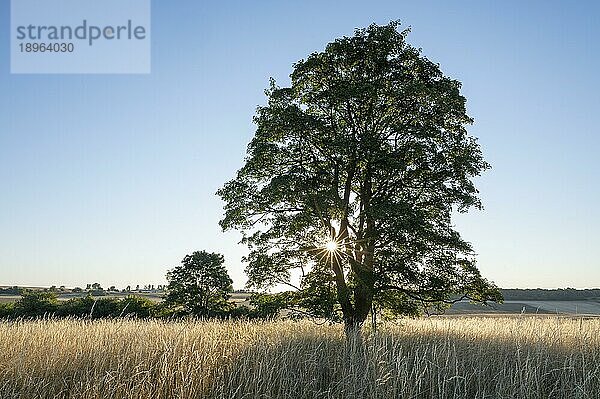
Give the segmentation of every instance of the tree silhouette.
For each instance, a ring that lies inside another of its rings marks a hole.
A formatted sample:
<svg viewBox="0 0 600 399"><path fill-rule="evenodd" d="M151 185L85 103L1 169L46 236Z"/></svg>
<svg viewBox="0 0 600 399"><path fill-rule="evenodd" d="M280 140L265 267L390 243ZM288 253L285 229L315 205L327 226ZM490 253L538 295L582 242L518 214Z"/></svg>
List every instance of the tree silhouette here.
<svg viewBox="0 0 600 399"><path fill-rule="evenodd" d="M320 315L333 299L332 313L340 313L348 331L359 331L375 302L399 312L414 312L417 307L448 303L463 297L481 301L501 299L495 286L482 278L476 267L471 245L463 240L451 223L452 212L482 207L472 179L488 168L475 138L468 135L465 127L472 122L465 109L465 98L459 93L461 83L444 76L439 67L404 41L409 30L399 31L397 21L385 26L373 25L328 44L324 51L314 53L294 65L290 87L278 87L273 80L267 92L267 105L258 108L255 118L257 130L248 147L245 163L234 178L217 192L225 202L225 216L220 223L223 229L240 229L244 235L243 242L249 246L247 271L250 286L260 288L284 283L295 287L304 307L311 307L311 297ZM302 276L299 285L290 280L290 272L296 268Z"/></svg>

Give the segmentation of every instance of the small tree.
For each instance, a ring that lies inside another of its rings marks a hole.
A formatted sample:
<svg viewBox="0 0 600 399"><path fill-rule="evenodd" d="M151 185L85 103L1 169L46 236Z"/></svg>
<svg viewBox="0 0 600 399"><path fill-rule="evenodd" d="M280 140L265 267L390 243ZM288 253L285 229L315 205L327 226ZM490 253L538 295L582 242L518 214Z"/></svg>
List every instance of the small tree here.
<svg viewBox="0 0 600 399"><path fill-rule="evenodd" d="M190 255L186 255L181 264L168 272L167 277L168 282L166 302L171 305L183 307L183 310L187 313L199 316L215 316L229 309L228 300L233 289L231 280L224 265L224 256L217 253L209 253L205 251L196 251Z"/></svg>

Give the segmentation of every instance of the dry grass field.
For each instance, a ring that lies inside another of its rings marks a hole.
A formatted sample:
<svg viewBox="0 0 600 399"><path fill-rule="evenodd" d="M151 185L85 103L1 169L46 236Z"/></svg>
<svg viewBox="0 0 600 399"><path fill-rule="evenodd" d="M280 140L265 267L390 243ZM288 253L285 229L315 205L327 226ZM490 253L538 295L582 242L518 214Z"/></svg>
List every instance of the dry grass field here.
<svg viewBox="0 0 600 399"><path fill-rule="evenodd" d="M488 318L464 318L438 318L407 320L382 326L375 334L366 330L363 345L345 341L341 327L302 322L281 321L269 323L222 322L175 322L122 320L106 321L59 320L0 322L0 399L69 398L87 399L96 398L459 398L595 398L600 397L600 320L530 317Z"/></svg>

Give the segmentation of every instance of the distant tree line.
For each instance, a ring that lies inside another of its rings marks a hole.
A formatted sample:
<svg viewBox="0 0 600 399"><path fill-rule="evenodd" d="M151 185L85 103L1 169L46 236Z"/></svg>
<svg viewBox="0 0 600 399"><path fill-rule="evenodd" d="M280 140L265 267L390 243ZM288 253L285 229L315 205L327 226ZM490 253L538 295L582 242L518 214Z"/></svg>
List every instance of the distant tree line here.
<svg viewBox="0 0 600 399"><path fill-rule="evenodd" d="M64 293L89 293L93 296L100 296L105 295L108 293L124 293L147 292L145 291L154 292L162 292L166 290L166 285L158 285L150 284L141 286L138 284L132 289L130 285L122 289L118 289L114 285L107 288L103 288L100 283L88 283L85 289L81 288L81 287L67 288L63 285L58 288L54 285L48 288L41 288L36 290L47 292ZM0 287L0 296L15 296L20 295L27 288L16 286L10 287Z"/></svg>
<svg viewBox="0 0 600 399"><path fill-rule="evenodd" d="M267 319L276 317L285 306L285 296L253 293L249 295L249 306L233 303L230 298L233 291L232 282L224 265L224 258L221 254L198 251L184 257L180 265L167 272L168 284L164 301L156 302L144 297L129 295L124 298L102 296L105 290L97 283L88 285L85 296L59 301L57 289L32 290L13 288L4 290L13 294L18 294L22 297L14 303L0 303L0 318L76 317L93 319L126 317L147 318L168 318L187 317L233 319Z"/></svg>
<svg viewBox="0 0 600 399"><path fill-rule="evenodd" d="M19 300L13 303L0 303L0 318L19 318L56 317L72 317L101 318L127 316L144 317L159 316L162 309L161 304L155 303L148 299L135 296L129 296L125 298L98 298L91 295L59 301L56 292L36 290L24 290Z"/></svg>
<svg viewBox="0 0 600 399"><path fill-rule="evenodd" d="M144 318L171 318L190 317L233 319L271 319L277 317L285 310L301 308L308 308L304 298L296 296L294 292L284 292L273 294L258 293L242 290L236 292L249 294L247 304L234 304L229 299L230 285L226 271L222 266L222 257L218 254L209 254L203 251L186 256L182 264L169 272L170 287L165 287L168 293L163 302L156 302L144 297L132 295L122 298L94 296L99 292L93 289L84 296L59 301L56 289L28 290L17 286L0 288L0 295L21 295L20 299L13 303L0 303L0 318L9 318L72 317L93 319L127 317ZM600 300L600 289L587 289L581 290L567 288L563 289L505 289L501 290L505 300L563 300ZM217 289L213 286L202 288L194 285L194 281L208 281L205 277L212 274L213 278L211 285L221 281L221 288ZM330 312L330 302L320 301L322 317L326 317ZM216 260L212 268L207 268L205 262L208 259ZM303 317L307 314L288 312L289 317ZM194 273L190 273L195 267L197 280L193 280ZM310 315L319 317L318 313ZM314 308L316 304L308 304Z"/></svg>
<svg viewBox="0 0 600 399"><path fill-rule="evenodd" d="M21 295L23 288L16 286L12 286L14 287L0 287L0 295L10 295L12 296L17 295Z"/></svg>
<svg viewBox="0 0 600 399"><path fill-rule="evenodd" d="M132 295L123 298L86 296L64 300L59 300L56 294L50 291L30 290L23 290L20 298L17 302L0 303L0 319L31 318L53 317L58 318L70 317L95 319L129 317L142 318L178 318L192 316L206 318L235 319L268 319L276 317L282 307L276 305L269 295L257 294L251 295L249 301L250 306L233 304L229 302L218 308L214 308L208 311L198 309L188 310L168 301L156 302L143 297Z"/></svg>

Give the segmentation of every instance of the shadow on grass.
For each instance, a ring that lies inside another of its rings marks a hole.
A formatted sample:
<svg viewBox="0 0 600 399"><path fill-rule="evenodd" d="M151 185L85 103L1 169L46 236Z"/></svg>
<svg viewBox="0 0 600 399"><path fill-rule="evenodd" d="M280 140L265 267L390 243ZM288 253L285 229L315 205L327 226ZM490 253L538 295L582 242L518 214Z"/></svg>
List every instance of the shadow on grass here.
<svg viewBox="0 0 600 399"><path fill-rule="evenodd" d="M398 335L382 334L365 338L364 345L348 345L342 338L311 338L287 336L276 342L248 347L226 365L220 374L218 389L208 394L213 397L250 398L504 398L518 399L549 398L600 398L600 352L598 347L570 346L561 341L541 340L537 342L533 336L518 340L510 337L484 338L453 332L436 334L414 334Z"/></svg>

